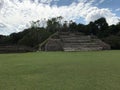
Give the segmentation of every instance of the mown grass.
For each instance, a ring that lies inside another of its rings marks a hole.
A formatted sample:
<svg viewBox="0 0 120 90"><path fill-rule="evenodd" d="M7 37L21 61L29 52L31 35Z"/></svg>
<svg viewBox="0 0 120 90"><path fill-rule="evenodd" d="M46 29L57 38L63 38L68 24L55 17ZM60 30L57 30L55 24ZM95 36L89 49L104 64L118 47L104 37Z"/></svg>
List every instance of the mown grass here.
<svg viewBox="0 0 120 90"><path fill-rule="evenodd" d="M92 52L39 52L33 53L13 54L0 54L0 90L120 90L120 51L96 51Z"/></svg>

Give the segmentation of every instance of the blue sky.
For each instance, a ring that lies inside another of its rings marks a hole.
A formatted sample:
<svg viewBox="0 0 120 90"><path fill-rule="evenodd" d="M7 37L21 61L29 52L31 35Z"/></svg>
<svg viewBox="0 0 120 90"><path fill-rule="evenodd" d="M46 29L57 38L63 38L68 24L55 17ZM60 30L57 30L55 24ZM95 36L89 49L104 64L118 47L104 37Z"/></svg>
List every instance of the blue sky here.
<svg viewBox="0 0 120 90"><path fill-rule="evenodd" d="M72 20L78 23L88 24L90 21L94 21L99 18L101 17L105 17L109 25L116 24L119 22L120 16L120 0L0 0L0 34L8 35L9 34L14 32L18 32L23 30L24 29L29 27L30 26L30 22L33 21L41 20L41 23L46 21L44 21L44 17L46 20L50 18L59 16L63 16L64 18L63 20L69 21ZM39 24L41 25L43 24Z"/></svg>
<svg viewBox="0 0 120 90"><path fill-rule="evenodd" d="M111 10L112 13L116 14L116 16L120 17L120 0L93 0L93 3L90 5L97 7L101 9L103 8L107 8ZM78 0L61 0L57 2L57 4L58 6L69 5L74 2L79 3ZM88 3L92 0L82 0L88 2ZM85 23L83 18L82 21L79 21ZM78 20L77 21L78 23Z"/></svg>

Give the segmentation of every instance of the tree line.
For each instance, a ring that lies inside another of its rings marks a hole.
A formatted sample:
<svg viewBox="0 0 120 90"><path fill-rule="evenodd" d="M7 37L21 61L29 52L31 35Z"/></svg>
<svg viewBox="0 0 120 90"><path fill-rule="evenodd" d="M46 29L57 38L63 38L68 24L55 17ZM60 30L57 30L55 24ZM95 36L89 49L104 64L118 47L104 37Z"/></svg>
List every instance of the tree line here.
<svg viewBox="0 0 120 90"><path fill-rule="evenodd" d="M70 21L69 22L65 21L63 23L63 17L60 16L60 17L49 19L48 19L46 23L46 27L39 27L40 21L33 22L31 23L31 27L22 31L23 32L13 33L8 36L0 35L0 45L24 45L30 47L37 48L40 43L41 43L49 37L49 36L58 31L61 32L81 32L85 34L86 35L94 35L98 37L100 39L109 44L110 44L112 49L120 49L120 21L119 23L115 25L111 25L109 26L104 17L102 17L97 20L86 25L79 23L78 25L76 22Z"/></svg>

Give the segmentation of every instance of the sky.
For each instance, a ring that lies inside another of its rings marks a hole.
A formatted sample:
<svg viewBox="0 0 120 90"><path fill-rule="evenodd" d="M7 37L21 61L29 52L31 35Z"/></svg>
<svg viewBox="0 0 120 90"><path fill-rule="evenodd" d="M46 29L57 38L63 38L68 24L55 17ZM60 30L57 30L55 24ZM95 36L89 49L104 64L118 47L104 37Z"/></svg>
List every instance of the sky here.
<svg viewBox="0 0 120 90"><path fill-rule="evenodd" d="M105 17L109 25L116 24L119 22L120 18L120 0L0 0L0 34L4 35L8 35L14 32L19 32L25 29L26 28L30 27L30 22L40 20L42 24L42 22L46 19L46 20L51 18L54 17L62 16L64 19L64 20L68 21L72 20L78 23L88 24L90 21L94 21L101 17Z"/></svg>

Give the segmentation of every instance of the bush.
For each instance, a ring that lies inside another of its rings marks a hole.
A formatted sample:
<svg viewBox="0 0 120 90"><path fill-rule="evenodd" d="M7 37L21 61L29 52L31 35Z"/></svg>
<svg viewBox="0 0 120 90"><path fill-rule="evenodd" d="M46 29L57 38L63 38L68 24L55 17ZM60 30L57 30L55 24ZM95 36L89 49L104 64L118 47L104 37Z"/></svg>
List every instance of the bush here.
<svg viewBox="0 0 120 90"><path fill-rule="evenodd" d="M112 49L120 49L120 36L117 36L114 35L110 36L104 39L105 42L109 44L110 44Z"/></svg>
<svg viewBox="0 0 120 90"><path fill-rule="evenodd" d="M34 47L45 40L51 35L49 31L48 33L46 30L40 28L38 29L30 29L29 33L24 36L23 38L18 41L18 44L27 46Z"/></svg>

